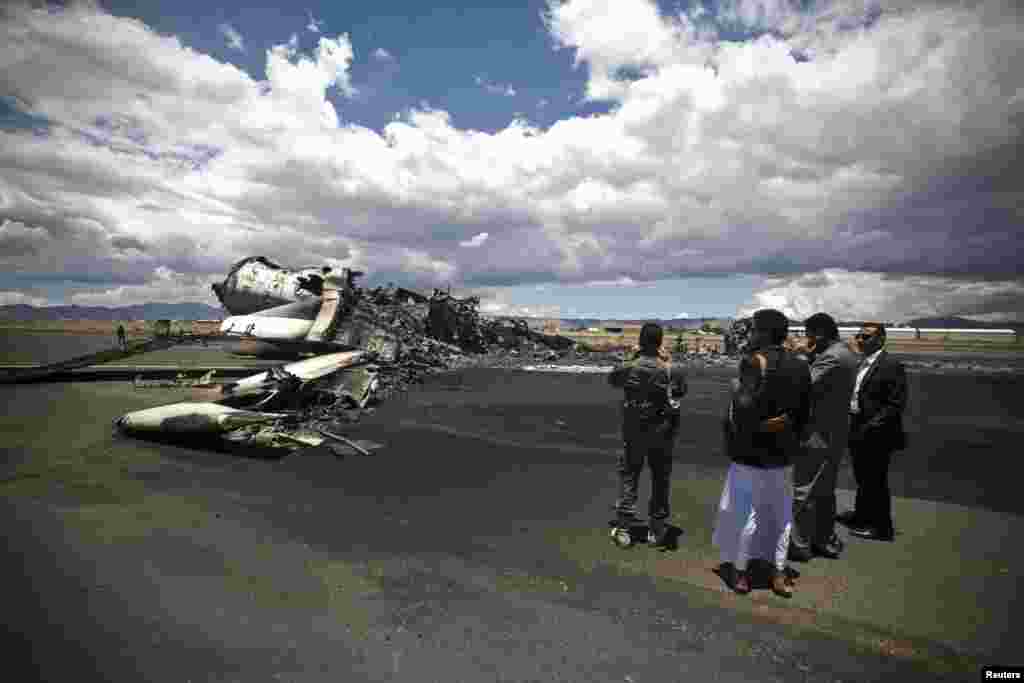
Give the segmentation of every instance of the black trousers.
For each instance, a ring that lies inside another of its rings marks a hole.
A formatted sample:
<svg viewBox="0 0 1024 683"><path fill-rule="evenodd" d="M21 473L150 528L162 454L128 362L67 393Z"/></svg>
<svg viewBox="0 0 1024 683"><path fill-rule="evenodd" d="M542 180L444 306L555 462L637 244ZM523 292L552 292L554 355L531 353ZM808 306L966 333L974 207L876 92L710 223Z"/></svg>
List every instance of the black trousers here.
<svg viewBox="0 0 1024 683"><path fill-rule="evenodd" d="M891 493L888 482L888 476L893 449L868 442L856 443L850 442L850 452L857 488L854 514L858 523L872 527L882 534L891 535L894 530L892 515Z"/></svg>
<svg viewBox="0 0 1024 683"><path fill-rule="evenodd" d="M646 462L651 474L651 492L648 508L649 519L655 523L665 521L670 516L670 484L672 465L672 452L676 434L641 433L624 438L624 449L618 458L617 468L619 476L619 495L616 505L617 518L620 523L627 525L636 519L636 508L639 492L640 477Z"/></svg>

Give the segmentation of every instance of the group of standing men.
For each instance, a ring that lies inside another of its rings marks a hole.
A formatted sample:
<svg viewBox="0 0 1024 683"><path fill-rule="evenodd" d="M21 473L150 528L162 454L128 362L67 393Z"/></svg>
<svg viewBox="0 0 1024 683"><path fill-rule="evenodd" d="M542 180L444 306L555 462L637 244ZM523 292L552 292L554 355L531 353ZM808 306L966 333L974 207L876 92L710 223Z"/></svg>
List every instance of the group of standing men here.
<svg viewBox="0 0 1024 683"><path fill-rule="evenodd" d="M816 556L837 559L845 548L834 528L837 519L856 537L886 541L894 539L888 472L892 453L907 446L902 417L908 397L904 366L885 352L885 326L867 322L855 339L860 358L840 339L836 321L822 312L805 320L805 340L799 347L788 343L788 317L775 309L762 309L753 315L753 334L741 355L738 377L733 380L727 415L723 422L725 452L732 461L719 504L712 540L721 553L723 579L739 594L751 591L749 563L761 558L772 566L771 590L784 597L792 596L793 584L786 560L807 561ZM635 514L639 476L646 460L652 475L649 542L662 545L666 540L673 442L680 427L678 401L687 391L685 376L661 350L662 328L650 323L642 328L638 357L613 371L608 382L626 391L623 407L624 451L619 460L620 489L613 539L625 546ZM850 451L857 488L855 508L837 516L835 490L839 466L847 447Z"/></svg>

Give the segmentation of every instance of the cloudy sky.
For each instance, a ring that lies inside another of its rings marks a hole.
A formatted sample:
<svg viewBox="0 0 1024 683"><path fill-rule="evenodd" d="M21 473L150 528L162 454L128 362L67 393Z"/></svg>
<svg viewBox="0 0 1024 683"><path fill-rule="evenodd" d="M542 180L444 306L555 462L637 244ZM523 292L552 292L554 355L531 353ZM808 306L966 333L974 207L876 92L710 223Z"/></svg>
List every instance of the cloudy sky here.
<svg viewBox="0 0 1024 683"><path fill-rule="evenodd" d="M280 8L247 8L248 2L94 2L1 4L0 24L0 303L117 305L156 301L217 303L208 287L244 256L265 255L292 266L352 266L368 272L366 284L451 285L455 293L481 295L485 312L570 317L728 316L770 304L798 318L823 309L841 318L899 320L920 315L962 314L989 320L1024 318L1024 67L1024 17L1016 0L717 0L655 3L650 0L513 1L429 9L433 3L406 1L280 3Z"/></svg>

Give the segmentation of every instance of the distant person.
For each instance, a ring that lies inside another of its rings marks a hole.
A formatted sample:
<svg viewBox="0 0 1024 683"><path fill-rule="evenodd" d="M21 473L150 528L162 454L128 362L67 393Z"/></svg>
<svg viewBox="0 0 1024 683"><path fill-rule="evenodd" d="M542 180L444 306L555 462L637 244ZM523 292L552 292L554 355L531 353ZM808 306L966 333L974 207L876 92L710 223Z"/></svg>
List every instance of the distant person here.
<svg viewBox="0 0 1024 683"><path fill-rule="evenodd" d="M612 371L608 381L612 386L623 389L622 432L624 448L618 459L619 495L616 504L616 521L610 535L621 547L630 545L630 529L636 525L636 509L640 476L646 462L651 474L651 492L649 502L649 543L663 546L667 542L668 520L670 513L670 483L673 447L679 429L680 417L678 400L686 394L688 387L683 370L672 363L668 354L662 351L663 329L655 323L647 323L641 328L637 355Z"/></svg>
<svg viewBox="0 0 1024 683"><path fill-rule="evenodd" d="M810 365L811 385L811 401L810 418L804 433L804 450L794 464L794 523L789 550L790 560L807 561L816 555L836 559L842 553L843 545L835 532L836 500L835 492L838 469L848 444L849 428L849 398L853 391L859 360L840 338L837 324L829 314L818 313L805 320L806 342L796 351L806 355Z"/></svg>
<svg viewBox="0 0 1024 683"><path fill-rule="evenodd" d="M785 315L775 309L761 309L753 315L753 331L749 346L740 358L738 379L734 380L729 412L724 424L726 453L732 461L720 501L712 541L720 549L722 577L735 592L743 594L751 590L748 566L751 559L764 559L772 565L771 588L776 594L787 598L792 596L794 586L785 572L792 521L792 463L800 454L799 437L808 421L810 405L810 373L807 363L782 346L788 334L788 321Z"/></svg>
<svg viewBox="0 0 1024 683"><path fill-rule="evenodd" d="M126 333L124 325L119 323L118 327L116 332L118 341L119 348L122 350L127 350Z"/></svg>
<svg viewBox="0 0 1024 683"><path fill-rule="evenodd" d="M902 416L906 406L908 393L905 369L901 363L891 357L885 349L886 331L882 323L865 323L856 339L863 356L856 378L849 409L850 413L849 445L857 489L854 510L839 515L839 520L848 526L852 535L863 538L887 541L895 539L888 475L892 454L907 447L907 441Z"/></svg>

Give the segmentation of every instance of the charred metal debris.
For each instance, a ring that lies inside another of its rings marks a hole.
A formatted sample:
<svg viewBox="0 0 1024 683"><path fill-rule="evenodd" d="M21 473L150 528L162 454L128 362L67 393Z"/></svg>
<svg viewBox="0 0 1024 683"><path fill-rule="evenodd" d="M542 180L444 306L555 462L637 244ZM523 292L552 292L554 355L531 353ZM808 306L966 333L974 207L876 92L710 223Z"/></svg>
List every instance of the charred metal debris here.
<svg viewBox="0 0 1024 683"><path fill-rule="evenodd" d="M339 278L328 267L289 271L264 258L256 257L238 262L225 280L212 288L232 316L222 323L221 332L228 337L250 339L288 351L314 353L313 357L272 368L234 382L212 384L212 374L194 381L183 377L157 384L135 380L135 386L192 386L208 400L178 403L130 413L114 422L121 432L145 438L180 440L194 437L211 438L223 445L288 452L308 448L326 448L339 455L346 453L370 454L368 449L338 433L380 402L422 380L428 374L466 363L461 360L490 351L516 349L527 343L556 355L569 351L575 343L569 338L535 332L522 320L487 320L478 315L479 298L460 299L436 288L429 297L404 288L384 287L363 290L356 282L362 272L345 269Z"/></svg>

